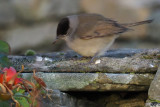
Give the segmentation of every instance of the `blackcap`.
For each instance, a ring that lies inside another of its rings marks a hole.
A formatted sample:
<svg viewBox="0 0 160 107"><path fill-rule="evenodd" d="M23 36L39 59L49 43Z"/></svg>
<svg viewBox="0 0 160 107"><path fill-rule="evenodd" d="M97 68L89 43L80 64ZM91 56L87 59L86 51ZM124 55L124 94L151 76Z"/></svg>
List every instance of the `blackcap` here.
<svg viewBox="0 0 160 107"><path fill-rule="evenodd" d="M103 15L93 14L81 14L77 15L74 15L68 16L60 20L60 21L57 28L57 38L60 38L65 40L68 46L76 52L83 56L88 57L92 57L91 63L96 56L104 55L102 54L109 49L109 48L114 42L117 37L119 37L119 34L126 32L130 30L130 27L148 23L152 22L152 20L148 20L134 23L123 24L119 24L118 22L102 16Z"/></svg>

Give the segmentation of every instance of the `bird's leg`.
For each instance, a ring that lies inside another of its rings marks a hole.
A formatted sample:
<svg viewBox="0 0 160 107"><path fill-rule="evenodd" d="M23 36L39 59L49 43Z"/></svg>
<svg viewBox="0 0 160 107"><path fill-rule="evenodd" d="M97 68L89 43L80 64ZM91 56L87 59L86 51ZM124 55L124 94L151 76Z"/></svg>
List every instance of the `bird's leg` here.
<svg viewBox="0 0 160 107"><path fill-rule="evenodd" d="M89 64L93 63L95 60L95 59L100 57L99 54L99 52L97 52L88 63Z"/></svg>
<svg viewBox="0 0 160 107"><path fill-rule="evenodd" d="M96 58L100 58L99 57L97 53L96 55L92 57L90 61L85 63L81 63L81 65L85 65L90 64L94 62ZM91 57L83 57L85 56L81 57L82 58L86 58L84 59L89 58Z"/></svg>
<svg viewBox="0 0 160 107"><path fill-rule="evenodd" d="M99 52L97 52L91 59L90 61L86 63L82 63L82 65L86 65L89 64L94 63L95 59L100 57L99 54ZM86 57L82 56L81 58L85 58L85 59L90 57Z"/></svg>
<svg viewBox="0 0 160 107"><path fill-rule="evenodd" d="M82 60L90 58L93 58L91 57L81 56L80 60L81 59ZM81 63L81 65L91 64L88 62L84 62L86 63Z"/></svg>

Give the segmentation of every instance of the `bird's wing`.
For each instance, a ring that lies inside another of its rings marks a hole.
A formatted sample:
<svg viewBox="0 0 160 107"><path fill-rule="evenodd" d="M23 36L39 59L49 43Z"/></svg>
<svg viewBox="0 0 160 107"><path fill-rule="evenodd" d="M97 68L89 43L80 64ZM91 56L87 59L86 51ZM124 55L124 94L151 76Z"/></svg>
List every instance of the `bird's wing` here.
<svg viewBox="0 0 160 107"><path fill-rule="evenodd" d="M83 31L82 29L81 32L82 30L81 35L78 36L82 39L89 39L103 37L115 35L121 33L122 33L128 30L129 29L121 25L114 21L110 20L105 20L107 21L98 21L93 24L94 23L87 23L87 24L82 26L83 28L82 27Z"/></svg>

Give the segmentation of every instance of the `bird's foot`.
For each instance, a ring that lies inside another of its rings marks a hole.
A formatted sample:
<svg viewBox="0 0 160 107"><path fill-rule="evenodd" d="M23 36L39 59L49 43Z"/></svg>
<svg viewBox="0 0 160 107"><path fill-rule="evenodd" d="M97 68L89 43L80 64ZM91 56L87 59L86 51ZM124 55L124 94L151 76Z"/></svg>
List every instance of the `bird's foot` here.
<svg viewBox="0 0 160 107"><path fill-rule="evenodd" d="M99 58L98 60L99 56L96 56L92 57L90 61L85 63L82 63L80 64L85 65L96 64L100 63L100 62ZM85 58L91 58L89 57L83 57L83 58L87 59Z"/></svg>

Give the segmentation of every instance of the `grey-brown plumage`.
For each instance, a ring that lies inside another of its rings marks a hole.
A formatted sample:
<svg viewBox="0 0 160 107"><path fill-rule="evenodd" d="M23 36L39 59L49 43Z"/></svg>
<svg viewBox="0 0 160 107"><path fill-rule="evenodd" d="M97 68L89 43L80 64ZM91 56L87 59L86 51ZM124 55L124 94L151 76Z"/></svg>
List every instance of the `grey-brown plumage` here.
<svg viewBox="0 0 160 107"><path fill-rule="evenodd" d="M149 23L153 20L149 20L140 22L125 24L120 24L115 21L97 14L82 14L78 15L72 15L62 19L59 23L57 29L57 36L58 38L62 38L66 41L68 46L75 51L83 56L88 56L86 57L93 56L98 56L103 54L103 52L107 50L113 43L120 33L123 33L129 30L129 27L135 26L143 24Z"/></svg>

